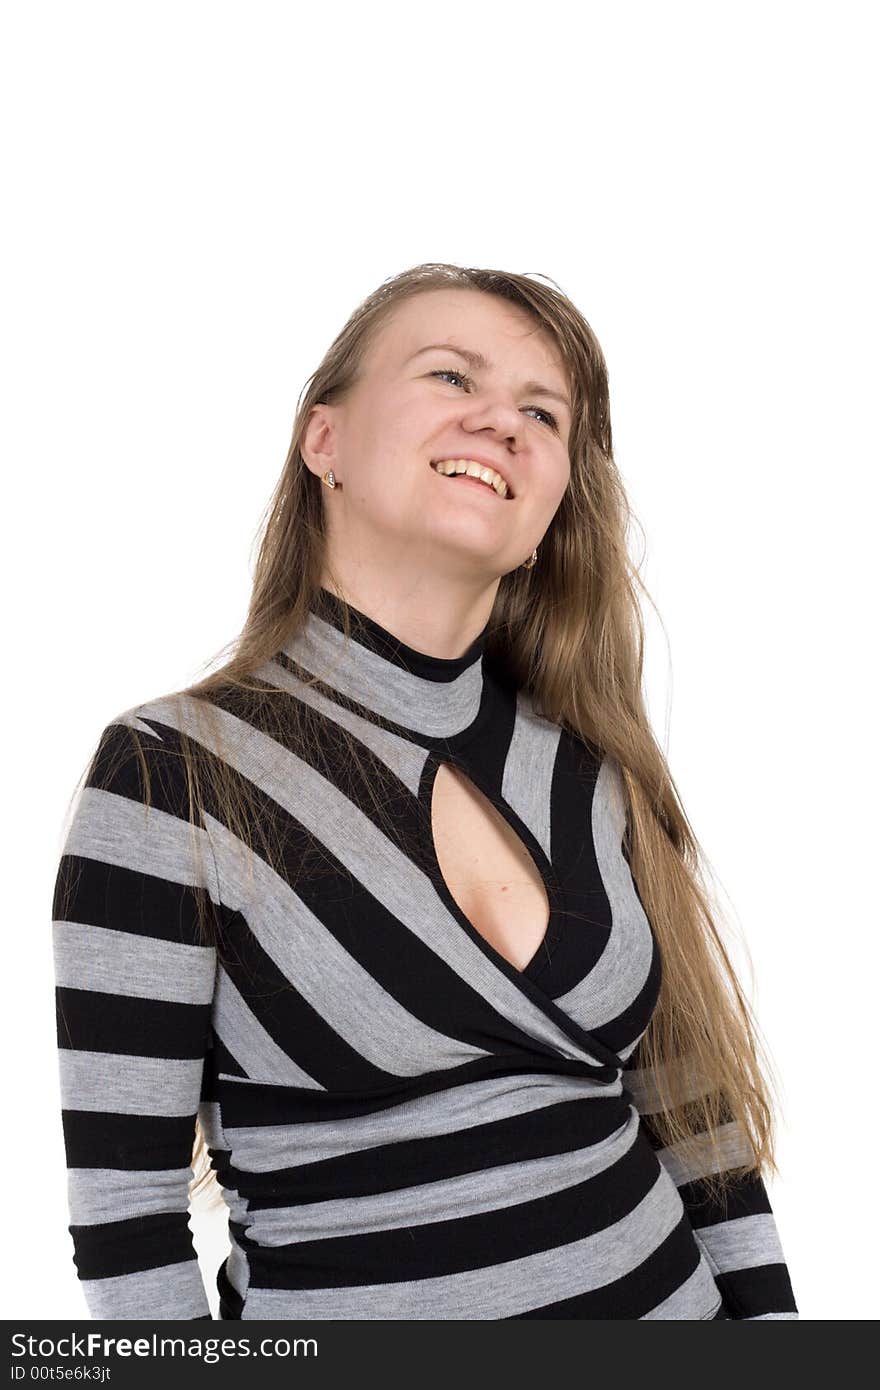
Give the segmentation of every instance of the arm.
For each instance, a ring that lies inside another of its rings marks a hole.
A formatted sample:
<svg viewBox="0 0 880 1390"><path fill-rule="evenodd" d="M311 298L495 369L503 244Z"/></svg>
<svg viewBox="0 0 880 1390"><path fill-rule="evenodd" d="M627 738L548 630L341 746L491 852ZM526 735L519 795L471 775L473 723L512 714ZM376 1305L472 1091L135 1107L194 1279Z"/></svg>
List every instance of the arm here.
<svg viewBox="0 0 880 1390"><path fill-rule="evenodd" d="M738 1178L722 1199L711 1199L698 1179L712 1171L712 1154L708 1144L686 1158L679 1144L664 1147L649 1117L661 1108L651 1071L639 1065L638 1047L630 1065L623 1073L623 1085L641 1117L641 1126L658 1157L675 1182L698 1244L704 1254L732 1318L742 1320L795 1319L799 1316L775 1221L763 1180L754 1173ZM735 1120L719 1127L723 1171L751 1160L752 1150L746 1135Z"/></svg>
<svg viewBox="0 0 880 1390"><path fill-rule="evenodd" d="M145 806L141 767L127 726L128 712L104 729L64 845L53 894L53 947L61 1108L74 1260L92 1318L206 1320L212 1318L188 1223L188 1186L215 976L216 949L199 943L195 901L208 891L195 872L183 769L173 752L181 737L163 724L157 731L137 719L150 771L150 806Z"/></svg>

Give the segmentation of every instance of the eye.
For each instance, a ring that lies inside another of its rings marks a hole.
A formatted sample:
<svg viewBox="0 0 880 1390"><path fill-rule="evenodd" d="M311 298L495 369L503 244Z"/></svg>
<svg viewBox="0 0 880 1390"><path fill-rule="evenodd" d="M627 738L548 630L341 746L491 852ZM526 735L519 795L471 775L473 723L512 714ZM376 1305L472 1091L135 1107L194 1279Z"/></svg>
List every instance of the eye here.
<svg viewBox="0 0 880 1390"><path fill-rule="evenodd" d="M455 369L438 369L427 374L433 377L453 376L464 382L473 385L473 382L471 378ZM543 416L549 427L558 432L558 422L555 416L550 412L538 407L529 407L529 409L537 411L538 414Z"/></svg>

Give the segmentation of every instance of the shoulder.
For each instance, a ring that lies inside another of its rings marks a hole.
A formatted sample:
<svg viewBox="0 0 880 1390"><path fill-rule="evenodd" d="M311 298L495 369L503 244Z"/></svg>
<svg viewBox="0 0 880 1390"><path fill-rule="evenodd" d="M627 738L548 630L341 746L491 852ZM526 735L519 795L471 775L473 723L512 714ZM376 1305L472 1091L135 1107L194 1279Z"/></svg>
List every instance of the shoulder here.
<svg viewBox="0 0 880 1390"><path fill-rule="evenodd" d="M149 799L159 807L181 815L181 792L187 783L186 754L191 742L191 725L195 717L193 698L176 693L144 701L112 715L101 728L94 746L84 784L86 788L112 793L141 801Z"/></svg>

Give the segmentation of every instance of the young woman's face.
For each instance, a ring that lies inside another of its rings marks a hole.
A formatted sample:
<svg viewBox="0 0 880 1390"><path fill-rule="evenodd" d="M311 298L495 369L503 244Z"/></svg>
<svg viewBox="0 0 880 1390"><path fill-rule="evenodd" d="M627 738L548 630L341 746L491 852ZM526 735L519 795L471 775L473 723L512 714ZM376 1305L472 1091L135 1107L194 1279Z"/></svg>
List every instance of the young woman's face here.
<svg viewBox="0 0 880 1390"><path fill-rule="evenodd" d="M303 443L304 460L318 475L332 467L341 488L324 493L329 548L343 547L348 560L393 553L397 567L411 563L423 573L488 580L510 572L532 555L558 507L570 477L568 442L572 422L568 378L553 347L525 313L497 298L471 289L429 291L404 301L372 346L361 379L344 404L315 406ZM432 467L432 461L470 459L496 469L509 485L506 499L486 484L443 476ZM483 364L472 364L464 352L481 354Z"/></svg>

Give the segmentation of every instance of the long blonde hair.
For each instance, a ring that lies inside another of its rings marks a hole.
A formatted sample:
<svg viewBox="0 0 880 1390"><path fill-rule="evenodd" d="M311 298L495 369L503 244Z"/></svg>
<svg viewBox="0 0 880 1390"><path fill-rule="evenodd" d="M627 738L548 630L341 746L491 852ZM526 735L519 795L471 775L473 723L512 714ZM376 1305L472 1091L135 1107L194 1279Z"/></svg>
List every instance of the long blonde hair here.
<svg viewBox="0 0 880 1390"><path fill-rule="evenodd" d="M714 1170L703 1179L715 1195L745 1173L776 1171L773 1109L758 1053L758 1028L717 926L707 860L687 819L674 780L650 727L642 692L644 631L637 593L648 595L628 552L628 531L633 518L613 456L607 366L590 324L560 290L530 275L427 262L385 280L352 314L300 394L288 456L264 518L249 607L243 628L219 670L168 697L181 705L181 725L196 733L182 741L192 826L208 793L213 811L247 849L261 833L259 853L272 861L277 850L263 831L239 779L227 778L223 757L200 755L223 742L210 714L220 704L318 755L319 727L311 723L307 702L278 697L256 673L303 628L327 571L322 486L303 461L299 445L314 404L340 402L353 387L374 339L400 304L411 296L442 288L471 289L498 296L531 316L555 346L571 380L573 413L569 445L571 477L559 508L539 545L537 565L501 576L487 634L486 655L529 691L538 711L614 757L622 772L628 806L625 848L636 885L660 946L663 970L657 1007L629 1063L654 1079L658 1103L650 1121L661 1142L687 1147L709 1131ZM725 1170L712 1131L731 1120L740 1123L754 1153L753 1163ZM191 1194L222 1202L201 1127L197 1123ZM129 728L148 786L149 776L136 727ZM216 940L216 921L204 920L205 940ZM357 766L357 741L350 739L351 766ZM343 602L343 630L350 632L350 615Z"/></svg>

